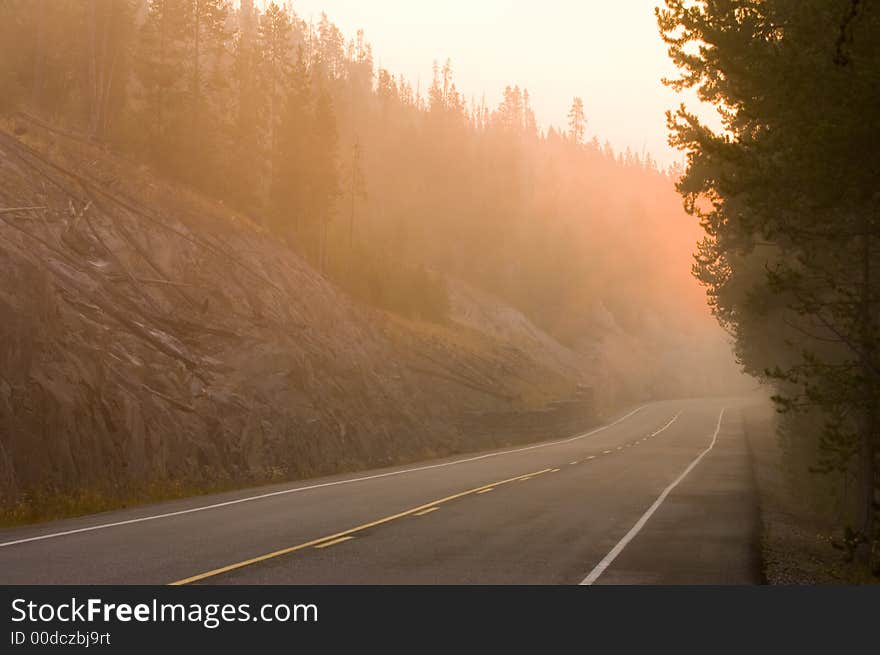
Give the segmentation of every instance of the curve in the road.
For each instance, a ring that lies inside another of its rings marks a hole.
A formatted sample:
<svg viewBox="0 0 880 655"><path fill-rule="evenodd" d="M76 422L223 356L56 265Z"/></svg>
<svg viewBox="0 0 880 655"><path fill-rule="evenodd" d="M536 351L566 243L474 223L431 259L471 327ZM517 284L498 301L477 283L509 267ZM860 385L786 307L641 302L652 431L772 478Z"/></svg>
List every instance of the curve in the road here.
<svg viewBox="0 0 880 655"><path fill-rule="evenodd" d="M464 491L422 504L416 507L391 515L339 532L245 560L217 568L169 583L173 586L186 585L236 570L311 547L321 548L347 541L356 533L411 515L418 515L436 510L439 505L467 496L486 493L502 485L517 481L525 481L546 473L560 472L561 468L545 468L545 469L524 474L496 482L492 482ZM672 426L681 414L680 411L665 424L645 438L657 436ZM627 447L638 444L642 440L626 444ZM525 449L519 449L510 452L518 452ZM569 462L574 465L580 462ZM613 423L603 427L610 427Z"/></svg>
<svg viewBox="0 0 880 655"><path fill-rule="evenodd" d="M591 436L620 423L643 409L647 405L642 405L613 421L588 432L563 439L535 444L528 446L492 452L451 461L347 479L316 484L277 491L171 512L100 524L13 540L0 543L0 548L71 535L167 518L226 507L230 506L298 492L365 481L452 466L485 459L568 443Z"/></svg>
<svg viewBox="0 0 880 655"><path fill-rule="evenodd" d="M721 408L715 430L712 436L709 446L699 454L679 476L669 485L663 491L655 501L638 520L630 530L581 582L580 585L592 585L620 554L631 540L639 533L650 518L662 504L671 491L677 487L699 463L714 447L720 430L725 408Z"/></svg>

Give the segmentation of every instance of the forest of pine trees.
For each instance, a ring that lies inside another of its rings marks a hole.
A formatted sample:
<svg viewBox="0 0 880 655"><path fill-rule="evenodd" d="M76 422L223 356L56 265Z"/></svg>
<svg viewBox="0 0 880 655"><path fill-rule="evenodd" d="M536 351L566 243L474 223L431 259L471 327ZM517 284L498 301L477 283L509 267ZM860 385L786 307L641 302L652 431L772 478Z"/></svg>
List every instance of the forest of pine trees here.
<svg viewBox="0 0 880 655"><path fill-rule="evenodd" d="M635 253L635 244L669 241L661 216L679 213L667 177L647 154L619 153L587 136L588 118L583 99L575 98L564 129L539 130L527 90L508 85L497 107L465 99L456 86L452 61L435 65L430 85L415 84L376 65L362 31L349 41L325 15L308 23L286 5L270 2L262 10L249 0L12 0L0 4L0 111L23 110L92 138L245 214L307 257L315 267L365 302L409 316L443 322L449 305L443 279L452 276L474 283L505 298L562 339L574 340L584 305L604 305L624 324L637 324L640 319L620 298L627 292L649 303L652 291L686 284ZM683 224L676 239L692 236ZM612 259L606 254L616 246L621 256Z"/></svg>

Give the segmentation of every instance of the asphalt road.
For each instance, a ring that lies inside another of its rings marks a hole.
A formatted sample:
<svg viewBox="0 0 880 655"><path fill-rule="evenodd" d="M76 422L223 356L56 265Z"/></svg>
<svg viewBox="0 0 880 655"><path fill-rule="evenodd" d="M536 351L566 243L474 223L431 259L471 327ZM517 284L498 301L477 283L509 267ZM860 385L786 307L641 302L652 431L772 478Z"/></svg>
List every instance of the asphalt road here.
<svg viewBox="0 0 880 655"><path fill-rule="evenodd" d="M361 473L195 498L0 531L0 584L580 584L760 584L757 499L740 415L745 399L696 399L651 403L619 417L615 422L571 439Z"/></svg>

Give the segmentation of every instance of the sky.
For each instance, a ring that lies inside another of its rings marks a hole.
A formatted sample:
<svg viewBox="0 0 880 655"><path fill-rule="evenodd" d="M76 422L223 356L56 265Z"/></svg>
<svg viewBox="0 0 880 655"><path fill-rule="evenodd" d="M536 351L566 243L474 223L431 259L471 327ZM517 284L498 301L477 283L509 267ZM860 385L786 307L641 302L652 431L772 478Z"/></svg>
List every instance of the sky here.
<svg viewBox="0 0 880 655"><path fill-rule="evenodd" d="M681 98L660 83L661 78L676 73L658 33L653 10L659 0L433 0L289 0L298 16L318 19L323 10L349 39L361 27L373 49L376 64L421 85L423 93L430 83L433 63L451 58L456 85L468 101L485 96L490 107L498 106L504 86L517 84L529 90L538 122L543 127L564 125L573 96L583 97L588 123L588 136L610 141L617 151L628 147L640 153L646 151L665 166L683 157L667 145L664 111L678 106ZM704 116L711 115L711 108L697 111ZM690 96L689 106L696 104Z"/></svg>

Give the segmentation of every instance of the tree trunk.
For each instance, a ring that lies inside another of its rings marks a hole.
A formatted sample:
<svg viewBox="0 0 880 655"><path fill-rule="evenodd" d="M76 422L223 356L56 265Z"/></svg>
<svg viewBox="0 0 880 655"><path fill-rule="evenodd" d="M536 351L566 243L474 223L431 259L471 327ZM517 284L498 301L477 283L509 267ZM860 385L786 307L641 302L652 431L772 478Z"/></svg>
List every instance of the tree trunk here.
<svg viewBox="0 0 880 655"><path fill-rule="evenodd" d="M36 0L38 4L37 13L37 22L36 47L34 57L34 65L32 85L32 93L31 102L33 109L36 113L41 114L45 67L46 16L46 4L45 0Z"/></svg>
<svg viewBox="0 0 880 655"><path fill-rule="evenodd" d="M99 87L97 70L98 68L97 42L98 28L97 6L98 0L89 0L88 13L88 29L89 63L88 69L89 79L88 89L89 93L89 135L93 137L97 131Z"/></svg>
<svg viewBox="0 0 880 655"><path fill-rule="evenodd" d="M117 3L112 1L107 6L104 13L104 26L102 40L98 81L98 95L96 99L96 109L97 115L95 129L93 137L100 140L104 139L104 134L107 123L107 115L109 108L109 101L116 61L116 54L115 50L111 59L110 52L110 37L115 25L114 18Z"/></svg>
<svg viewBox="0 0 880 655"><path fill-rule="evenodd" d="M200 40L201 32L202 4L201 0L197 0L195 10L194 33L194 54L193 85L192 94L193 98L192 119L192 130L191 137L193 145L193 155L194 157L198 150L199 134L199 114L201 102L201 85L200 54L201 44Z"/></svg>
<svg viewBox="0 0 880 655"><path fill-rule="evenodd" d="M863 350L861 357L862 369L865 381L865 408L860 440L860 479L859 509L861 524L861 531L868 542L859 550L859 558L867 566L869 574L872 570L876 538L876 467L878 420L880 386L877 379L875 307L877 303L873 286L872 255L872 240L870 226L866 220L863 242L862 262L861 334L860 339Z"/></svg>
<svg viewBox="0 0 880 655"><path fill-rule="evenodd" d="M875 506L876 484L876 407L869 407L866 411L860 442L860 487L858 496L861 531L867 542L860 545L857 551L857 558L867 568L869 575L873 569L876 534L876 510Z"/></svg>
<svg viewBox="0 0 880 655"><path fill-rule="evenodd" d="M114 16L117 6L114 1L89 0L89 28L88 32L89 50L89 137L102 141L107 121L107 114L109 110L109 100L115 68L116 52L110 55L110 39L114 24ZM98 11L100 2L102 9Z"/></svg>
<svg viewBox="0 0 880 655"><path fill-rule="evenodd" d="M166 41L168 25L167 6L167 0L162 3L162 13L159 28L160 33L159 38L159 68L160 78L157 82L157 142L154 148L158 147L160 153L164 148L164 135L165 131L164 116L164 111L165 91L164 86L166 83Z"/></svg>

